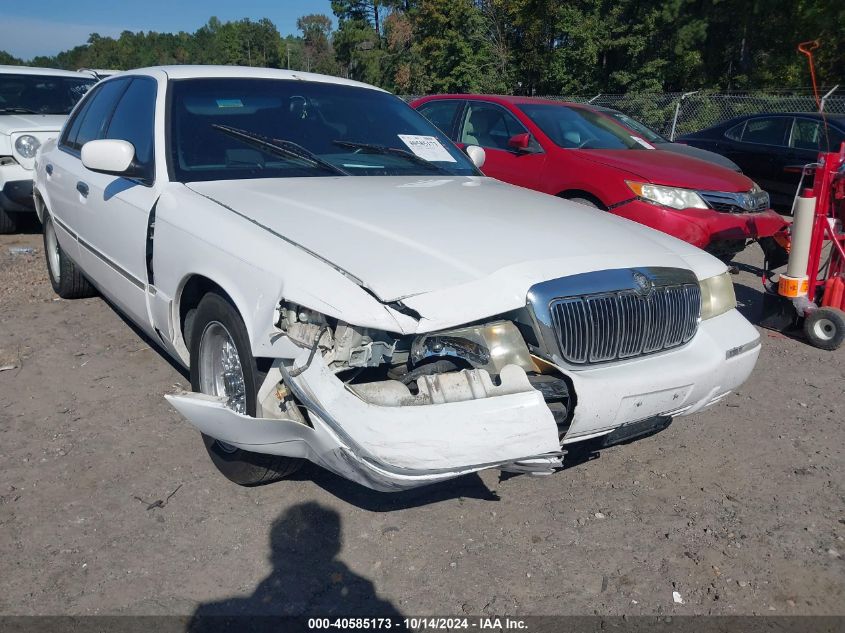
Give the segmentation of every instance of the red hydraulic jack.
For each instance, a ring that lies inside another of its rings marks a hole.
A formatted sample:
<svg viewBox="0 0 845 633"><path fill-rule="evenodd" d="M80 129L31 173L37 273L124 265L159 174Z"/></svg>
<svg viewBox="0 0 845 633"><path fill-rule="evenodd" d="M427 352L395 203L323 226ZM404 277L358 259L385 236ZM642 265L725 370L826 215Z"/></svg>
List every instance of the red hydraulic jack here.
<svg viewBox="0 0 845 633"><path fill-rule="evenodd" d="M823 349L836 350L845 339L845 240L845 142L837 152L820 152L816 163L804 167L804 176L814 176L813 187L802 190L796 198L793 208L793 222L789 228L789 258L786 273L781 274L776 287L764 278L764 316L759 325L784 331L801 325L810 344Z"/></svg>

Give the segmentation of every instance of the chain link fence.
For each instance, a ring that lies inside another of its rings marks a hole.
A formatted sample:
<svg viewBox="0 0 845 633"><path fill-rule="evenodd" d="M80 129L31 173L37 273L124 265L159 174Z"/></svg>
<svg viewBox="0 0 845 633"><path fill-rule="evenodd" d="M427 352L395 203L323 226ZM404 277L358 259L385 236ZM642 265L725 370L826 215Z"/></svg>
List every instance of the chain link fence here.
<svg viewBox="0 0 845 633"><path fill-rule="evenodd" d="M813 95L759 93L739 94L720 94L689 92L685 93L643 93L584 95L551 95L542 98L564 101L585 102L598 106L616 109L644 123L665 137L672 139L703 129L741 115L774 112L818 112L818 106ZM845 114L845 95L836 95L832 89L823 100L824 113Z"/></svg>

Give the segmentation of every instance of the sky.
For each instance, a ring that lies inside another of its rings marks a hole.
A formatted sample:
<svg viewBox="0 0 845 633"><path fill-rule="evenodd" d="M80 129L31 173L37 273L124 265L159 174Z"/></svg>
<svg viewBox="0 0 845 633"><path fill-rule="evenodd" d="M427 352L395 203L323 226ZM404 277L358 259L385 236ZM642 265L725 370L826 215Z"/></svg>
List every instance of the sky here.
<svg viewBox="0 0 845 633"><path fill-rule="evenodd" d="M171 32L185 31L193 32L206 23L209 17L216 16L224 21L267 17L276 25L282 35L296 33L296 18L311 13L324 13L331 16L331 0L71 0L43 0L20 2L0 0L0 49L26 60L38 55L52 55L86 42L89 34L95 32L105 36L116 36L125 30Z"/></svg>

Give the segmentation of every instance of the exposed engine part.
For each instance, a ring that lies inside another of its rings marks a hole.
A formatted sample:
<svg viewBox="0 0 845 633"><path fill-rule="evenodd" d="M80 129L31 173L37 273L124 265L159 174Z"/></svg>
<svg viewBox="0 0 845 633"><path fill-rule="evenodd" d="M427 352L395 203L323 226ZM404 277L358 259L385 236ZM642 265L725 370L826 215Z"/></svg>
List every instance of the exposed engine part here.
<svg viewBox="0 0 845 633"><path fill-rule="evenodd" d="M574 411L574 405L569 384L562 376L551 374L535 374L528 377L532 387L541 392L553 416L558 427L559 435L562 439L570 427Z"/></svg>
<svg viewBox="0 0 845 633"><path fill-rule="evenodd" d="M282 380L282 376L278 367L272 366L259 390L257 397L259 405L259 417L275 419L289 419L305 425L309 425L293 395Z"/></svg>
<svg viewBox="0 0 845 633"><path fill-rule="evenodd" d="M511 321L497 321L492 323L421 335L414 340L411 349L411 361L416 365L430 358L451 358L458 359L478 369L484 369L494 375L499 373L505 365L515 364L527 371L536 371L536 367L520 332Z"/></svg>
<svg viewBox="0 0 845 633"><path fill-rule="evenodd" d="M524 370L516 365L506 365L500 373L501 385L494 385L489 373L482 369L463 370L459 372L443 373L432 375L424 375L417 379L418 395L413 395L407 386L395 380L373 382L350 385L349 389L367 402L381 406L406 406L440 404L494 397L529 391L533 388Z"/></svg>
<svg viewBox="0 0 845 633"><path fill-rule="evenodd" d="M328 325L323 325L315 336L307 361L303 366L290 371L290 376L295 377L306 371L311 364L318 349L319 348L320 340L328 330Z"/></svg>
<svg viewBox="0 0 845 633"><path fill-rule="evenodd" d="M327 319L321 314L300 306L281 301L277 309L277 319L275 325L287 335L293 342L302 347L311 348L314 344L315 338L324 327L329 325ZM327 327L321 337L325 336L325 340L320 341L320 346L327 350L333 346L332 335Z"/></svg>
<svg viewBox="0 0 845 633"><path fill-rule="evenodd" d="M336 371L354 368L376 367L391 362L398 341L382 332L354 326L341 321L327 319L324 315L298 305L282 301L277 308L276 326L288 336L297 345L311 349L310 362L317 351L322 350L326 363Z"/></svg>
<svg viewBox="0 0 845 633"><path fill-rule="evenodd" d="M404 385L409 385L415 382L419 378L425 375L429 375L452 372L461 370L461 366L454 361L449 359L442 359L417 367L398 378Z"/></svg>
<svg viewBox="0 0 845 633"><path fill-rule="evenodd" d="M331 366L338 366L342 368L375 367L390 361L397 343L396 339L388 340L376 338L383 333L374 332L366 328L362 328L339 322L335 330L335 345L333 350L325 356L326 362Z"/></svg>

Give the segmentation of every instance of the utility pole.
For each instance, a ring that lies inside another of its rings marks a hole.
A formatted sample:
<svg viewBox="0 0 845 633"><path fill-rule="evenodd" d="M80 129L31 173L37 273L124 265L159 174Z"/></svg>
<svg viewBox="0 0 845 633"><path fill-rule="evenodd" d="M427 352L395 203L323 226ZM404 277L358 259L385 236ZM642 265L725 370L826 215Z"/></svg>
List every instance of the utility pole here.
<svg viewBox="0 0 845 633"><path fill-rule="evenodd" d="M286 41L286 47L287 65L287 69L290 70L290 43Z"/></svg>

